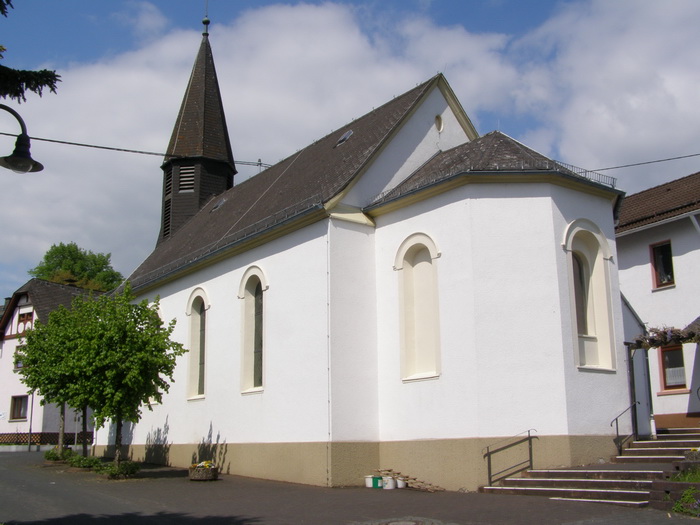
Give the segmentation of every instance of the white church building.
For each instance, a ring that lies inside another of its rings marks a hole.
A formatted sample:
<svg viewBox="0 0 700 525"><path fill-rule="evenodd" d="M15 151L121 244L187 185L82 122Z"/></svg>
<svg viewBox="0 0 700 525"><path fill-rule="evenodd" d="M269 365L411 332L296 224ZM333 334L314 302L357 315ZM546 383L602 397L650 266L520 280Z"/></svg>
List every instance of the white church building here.
<svg viewBox="0 0 700 525"><path fill-rule="evenodd" d="M610 178L558 164L498 131L479 136L443 75L437 75L245 181L234 185L235 166L208 36L205 32L163 165L162 227L155 249L129 279L139 299L160 297L163 320L178 319L173 337L190 349L178 362L170 391L125 436L132 459L157 458L176 467L212 457L225 473L327 486L358 485L377 468L390 468L451 490L473 490L487 482L485 447L528 431L534 436L534 466L576 465L606 460L615 453L613 419L630 405L614 228L621 193ZM98 451L109 451L110 431L97 431Z"/></svg>

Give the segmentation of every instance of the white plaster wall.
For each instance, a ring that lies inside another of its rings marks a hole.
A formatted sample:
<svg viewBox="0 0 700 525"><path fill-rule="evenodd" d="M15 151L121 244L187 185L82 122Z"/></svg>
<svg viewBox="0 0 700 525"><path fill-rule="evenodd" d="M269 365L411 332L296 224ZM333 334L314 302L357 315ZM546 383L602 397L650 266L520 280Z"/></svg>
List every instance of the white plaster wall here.
<svg viewBox="0 0 700 525"><path fill-rule="evenodd" d="M620 281L622 290L643 321L651 327L672 326L683 328L700 315L700 277L698 273L700 266L700 236L688 218L681 220L622 236L617 239L620 261ZM675 286L654 290L649 245L670 239L672 248Z"/></svg>
<svg viewBox="0 0 700 525"><path fill-rule="evenodd" d="M29 417L32 412L32 397L27 388L21 381L21 376L14 370L14 357L17 346L21 346L24 341L20 338L12 337L0 341L0 433L12 433L16 432L25 433L29 431ZM28 417L26 421L10 421L12 396L29 395L27 413ZM40 396L34 396L34 404L32 422L32 432L41 432L44 407L40 406ZM16 330L17 320L17 311L16 309L13 318L8 325L8 332Z"/></svg>
<svg viewBox="0 0 700 525"><path fill-rule="evenodd" d="M378 195L395 187L439 151L445 151L469 140L440 90L436 87L424 100L379 157L342 201L348 205L362 207L367 205ZM436 115L442 116L443 129L440 133L434 124Z"/></svg>
<svg viewBox="0 0 700 525"><path fill-rule="evenodd" d="M618 266L614 234L613 210L611 201L605 198L578 192L562 187L552 187L556 251L561 295L561 323L564 328L562 346L567 349L564 354L564 369L566 373L566 396L569 432L576 435L603 434L614 432L609 423L631 404L629 385L627 356L624 344L624 334L618 274ZM574 342L576 336L571 308L567 256L561 246L566 226L576 219L587 219L596 224L607 240L612 256L607 262L610 300L609 306L612 316L612 327L614 335L614 369L609 371L577 368L575 357L578 350ZM620 418L620 432L631 432L631 418Z"/></svg>
<svg viewBox="0 0 700 525"><path fill-rule="evenodd" d="M380 398L380 431L382 439L448 438L478 436L513 435L532 427L545 434L567 434L564 356L572 351L570 342L563 348L561 308L556 251L560 241L555 240L548 186L536 184L474 184L379 218L377 222L377 267ZM398 278L392 266L399 245L409 234L423 232L434 240L442 256L436 260L439 289L442 373L439 379L403 383L399 373L399 333Z"/></svg>
<svg viewBox="0 0 700 525"><path fill-rule="evenodd" d="M682 329L700 315L700 278L697 273L700 266L700 236L688 217L683 219L618 237L617 242L620 260L620 284L623 292L643 322L649 327L673 326ZM700 398L697 393L700 386L700 380L694 372L699 357L694 345L684 345L683 349L686 372L686 381L691 393L657 395L662 391L661 374L658 350L654 349L649 350L649 365L652 396L655 414L672 414L692 412L700 412ZM675 286L654 290L653 274L650 256L649 245L671 239Z"/></svg>
<svg viewBox="0 0 700 525"><path fill-rule="evenodd" d="M331 377L332 441L376 441L378 436L377 306L376 297L376 282L374 270L374 228L345 221L333 220L329 222L329 243L330 319Z"/></svg>
<svg viewBox="0 0 700 525"><path fill-rule="evenodd" d="M143 419L133 430L133 443L145 443L160 431L168 443L224 442L229 443L264 442L305 442L326 440L328 435L328 385L326 257L327 253L325 222L320 222L164 286L150 295L160 294L162 317L167 320L174 318L178 321L173 338L186 344L189 340L189 324L185 311L190 294L199 286L205 291L211 305L207 313L206 393L203 399L188 400L187 391L188 354L179 359L170 391L152 412L145 411ZM262 270L270 286L264 293L264 387L262 392L241 394L241 310L243 301L237 298L241 279L246 269L254 263ZM98 437L101 444L105 442L107 432L103 430Z"/></svg>

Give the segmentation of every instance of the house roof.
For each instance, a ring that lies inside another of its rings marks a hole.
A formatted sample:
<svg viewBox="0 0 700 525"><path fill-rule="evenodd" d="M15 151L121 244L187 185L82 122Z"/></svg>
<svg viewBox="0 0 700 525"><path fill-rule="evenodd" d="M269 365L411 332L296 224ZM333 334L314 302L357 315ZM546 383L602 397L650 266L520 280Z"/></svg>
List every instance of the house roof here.
<svg viewBox="0 0 700 525"><path fill-rule="evenodd" d="M262 172L215 197L168 239L160 243L150 255L128 278L135 291L162 279L176 271L195 265L274 228L279 228L305 216L309 221L328 216L322 206L349 185L360 173L399 127L407 116L418 106L424 95L440 82L445 82L443 75L438 75L333 132Z"/></svg>
<svg viewBox="0 0 700 525"><path fill-rule="evenodd" d="M55 283L41 279L33 278L13 293L11 298L0 318L0 339L3 338L7 324L12 318L14 311L23 295L28 295L29 302L32 306L38 318L45 322L47 321L50 313L61 305L69 308L74 298L78 296L90 294L90 291L82 288Z"/></svg>
<svg viewBox="0 0 700 525"><path fill-rule="evenodd" d="M333 132L259 174L215 197L168 239L160 243L151 254L129 277L133 290L137 292L184 272L193 271L201 265L238 252L299 227L328 217L332 207L331 201L354 182L429 92L438 85L449 98L451 90L443 76L439 74L360 118ZM568 167L549 159L500 132L493 132L480 138L471 127L473 140L450 150L438 153L397 187L376 199L364 212L402 196L448 180L453 176L466 173L529 174L546 172L614 193L616 198L622 193L592 180L591 176L578 174Z"/></svg>
<svg viewBox="0 0 700 525"><path fill-rule="evenodd" d="M599 174L583 171L552 160L499 131L493 131L472 141L464 143L444 152L439 152L399 185L377 198L370 208L384 204L435 184L441 183L462 175L494 175L502 177L514 175L525 176L550 172L555 175L587 184L610 189L614 186L614 179L604 178L602 183L598 180Z"/></svg>
<svg viewBox="0 0 700 525"><path fill-rule="evenodd" d="M683 216L688 213L700 211L700 172L660 185L626 197L622 203L619 219L619 223L616 229L617 234L648 226Z"/></svg>
<svg viewBox="0 0 700 525"><path fill-rule="evenodd" d="M188 84L186 95L183 99L166 154L165 163L175 158L187 158L200 157L228 163L235 169L222 102L212 52L207 33L204 33Z"/></svg>

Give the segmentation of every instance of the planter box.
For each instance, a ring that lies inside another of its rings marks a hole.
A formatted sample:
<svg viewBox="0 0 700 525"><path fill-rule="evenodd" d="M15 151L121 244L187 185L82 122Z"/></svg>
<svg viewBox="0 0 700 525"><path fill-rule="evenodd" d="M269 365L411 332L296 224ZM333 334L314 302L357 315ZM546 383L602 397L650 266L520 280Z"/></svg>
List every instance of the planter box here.
<svg viewBox="0 0 700 525"><path fill-rule="evenodd" d="M189 479L193 481L210 481L217 480L219 472L218 467L206 468L197 468L189 467Z"/></svg>

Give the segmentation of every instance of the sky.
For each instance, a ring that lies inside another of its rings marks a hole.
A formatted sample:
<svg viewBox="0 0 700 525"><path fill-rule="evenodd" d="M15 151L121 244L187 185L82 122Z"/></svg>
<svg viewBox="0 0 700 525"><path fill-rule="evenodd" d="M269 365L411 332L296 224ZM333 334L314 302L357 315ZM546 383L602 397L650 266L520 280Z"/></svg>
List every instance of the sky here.
<svg viewBox="0 0 700 525"><path fill-rule="evenodd" d="M165 152L201 39L203 15L212 19L209 31L235 160L272 164L442 71L481 135L497 129L553 159L618 178L618 187L629 194L700 171L700 41L696 35L700 20L700 3L696 0L538 0L381 0L284 2L241 0L15 0L7 18L0 17L0 44L8 48L0 65L18 69L54 69L62 78L57 94L27 95L27 102L0 101L21 113L32 140L32 156L46 167L41 173L21 175L0 168L0 291L6 298L30 278L27 273L53 244L75 242L85 250L111 254L112 266L127 277L153 249L159 230L163 157L83 147L37 140L46 139L160 153ZM0 110L0 133L18 134L20 126L10 114ZM0 157L12 153L14 137L0 135ZM240 179L254 175L257 169L239 165ZM677 161L648 162L685 156ZM647 162L629 168L605 169Z"/></svg>

